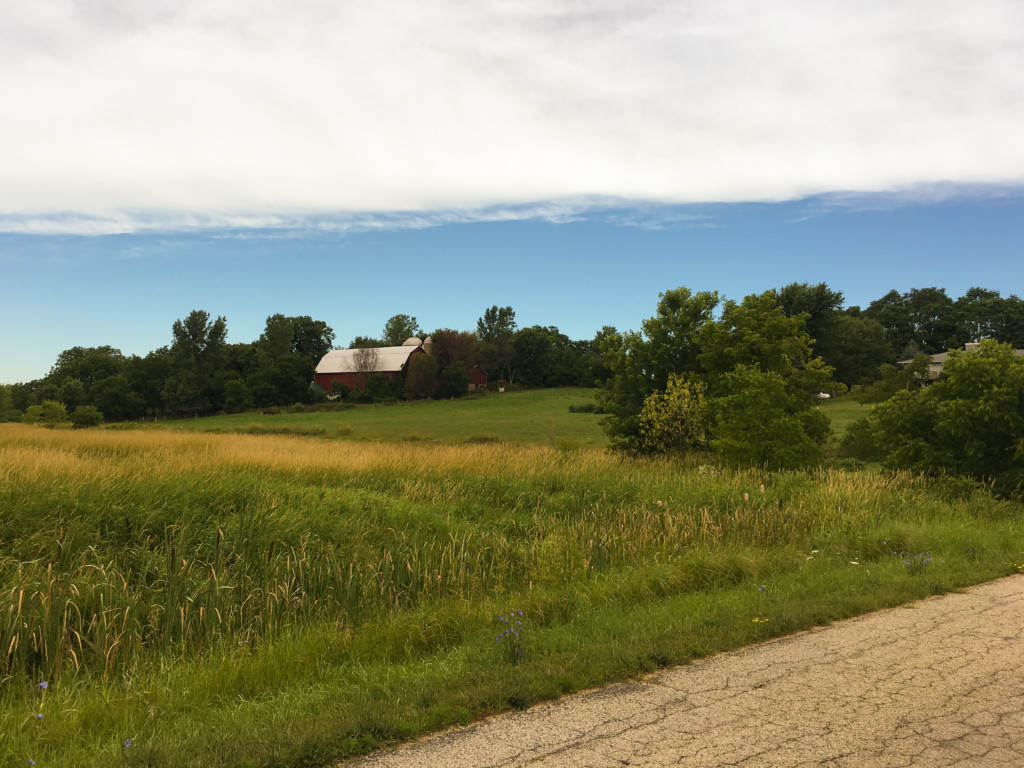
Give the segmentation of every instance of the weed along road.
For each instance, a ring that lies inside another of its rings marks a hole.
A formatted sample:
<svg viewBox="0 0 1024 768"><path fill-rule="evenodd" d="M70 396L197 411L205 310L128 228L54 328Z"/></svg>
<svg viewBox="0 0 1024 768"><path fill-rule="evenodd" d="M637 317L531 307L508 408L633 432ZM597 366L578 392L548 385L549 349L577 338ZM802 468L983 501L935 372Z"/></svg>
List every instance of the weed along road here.
<svg viewBox="0 0 1024 768"><path fill-rule="evenodd" d="M741 768L781 768L785 766L967 768L1024 766L1024 574L848 620L654 674L642 681L617 685L446 732L440 736L346 764L347 768L402 768L406 766L523 766L607 768L626 766L733 766Z"/></svg>

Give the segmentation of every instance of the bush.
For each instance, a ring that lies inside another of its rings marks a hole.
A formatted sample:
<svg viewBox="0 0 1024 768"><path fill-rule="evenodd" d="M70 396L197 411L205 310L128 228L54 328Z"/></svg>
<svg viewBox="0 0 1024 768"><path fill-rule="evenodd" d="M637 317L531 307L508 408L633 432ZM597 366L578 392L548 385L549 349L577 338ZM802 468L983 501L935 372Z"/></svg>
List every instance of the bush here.
<svg viewBox="0 0 1024 768"><path fill-rule="evenodd" d="M66 407L63 403L51 400L44 400L41 405L30 406L22 417L23 423L38 424L52 428L68 421L68 415Z"/></svg>
<svg viewBox="0 0 1024 768"><path fill-rule="evenodd" d="M992 482L996 492L1005 495L1020 495L1024 486L1024 394L1024 357L1017 356L1011 346L987 340L974 352L953 351L946 361L942 377L932 385L918 391L902 391L874 408L848 445L858 458L872 458L872 448L890 468L909 469L935 476L956 475Z"/></svg>
<svg viewBox="0 0 1024 768"><path fill-rule="evenodd" d="M79 429L99 426L103 421L103 415L96 406L87 405L77 407L70 415L70 420L72 424L73 428Z"/></svg>
<svg viewBox="0 0 1024 768"><path fill-rule="evenodd" d="M390 401L396 399L392 385L384 375L380 373L373 373L367 377L365 386L360 395L360 399L364 401L373 403Z"/></svg>
<svg viewBox="0 0 1024 768"><path fill-rule="evenodd" d="M645 399L639 415L639 448L642 453L680 452L703 446L707 438L707 408L704 395L707 388L703 383L670 373L665 392L654 392Z"/></svg>

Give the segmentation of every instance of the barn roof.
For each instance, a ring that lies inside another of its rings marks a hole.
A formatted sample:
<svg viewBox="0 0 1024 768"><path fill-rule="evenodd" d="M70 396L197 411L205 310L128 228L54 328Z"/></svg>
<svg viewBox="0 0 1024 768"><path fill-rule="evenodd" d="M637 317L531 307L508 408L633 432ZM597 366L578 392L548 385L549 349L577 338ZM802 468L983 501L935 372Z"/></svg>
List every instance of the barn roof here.
<svg viewBox="0 0 1024 768"><path fill-rule="evenodd" d="M376 353L375 365L372 372L396 372L401 370L407 362L411 354L421 347L418 346L398 346L373 348ZM361 350L355 349L333 350L327 353L316 366L316 374L335 373L357 373L356 356Z"/></svg>

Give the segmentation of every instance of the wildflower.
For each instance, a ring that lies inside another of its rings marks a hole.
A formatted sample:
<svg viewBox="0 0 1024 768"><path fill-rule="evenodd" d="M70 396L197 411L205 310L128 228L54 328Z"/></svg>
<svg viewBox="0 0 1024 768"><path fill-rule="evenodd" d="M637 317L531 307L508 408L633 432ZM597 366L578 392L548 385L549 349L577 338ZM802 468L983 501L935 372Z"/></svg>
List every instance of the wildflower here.
<svg viewBox="0 0 1024 768"><path fill-rule="evenodd" d="M44 718L44 716L42 713L38 713L36 716L37 719L40 720Z"/></svg>
<svg viewBox="0 0 1024 768"><path fill-rule="evenodd" d="M124 741L123 745L124 749L130 747L132 742L131 738L129 738Z"/></svg>
<svg viewBox="0 0 1024 768"><path fill-rule="evenodd" d="M48 689L48 682L46 681L42 681L39 685L40 688L44 691Z"/></svg>
<svg viewBox="0 0 1024 768"><path fill-rule="evenodd" d="M766 584L762 584L758 589L758 591L764 591L766 588Z"/></svg>

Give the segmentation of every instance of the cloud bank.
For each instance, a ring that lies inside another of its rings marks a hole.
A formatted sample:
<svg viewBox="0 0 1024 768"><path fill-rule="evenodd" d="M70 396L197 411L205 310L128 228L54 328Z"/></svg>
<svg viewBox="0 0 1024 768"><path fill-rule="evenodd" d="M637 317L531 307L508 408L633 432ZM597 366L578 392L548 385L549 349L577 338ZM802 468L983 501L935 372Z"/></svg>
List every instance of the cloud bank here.
<svg viewBox="0 0 1024 768"><path fill-rule="evenodd" d="M142 5L103 0L37 0L5 7L0 38L0 141L5 158L0 176L0 231L81 233L194 228L258 229L445 220L484 220L504 212L567 215L611 199L669 204L787 200L827 193L893 192L944 186L1024 184L1024 5L1016 0L805 1L707 0L697 2L544 0L395 0L331 3L314 0L150 0Z"/></svg>

